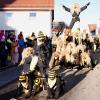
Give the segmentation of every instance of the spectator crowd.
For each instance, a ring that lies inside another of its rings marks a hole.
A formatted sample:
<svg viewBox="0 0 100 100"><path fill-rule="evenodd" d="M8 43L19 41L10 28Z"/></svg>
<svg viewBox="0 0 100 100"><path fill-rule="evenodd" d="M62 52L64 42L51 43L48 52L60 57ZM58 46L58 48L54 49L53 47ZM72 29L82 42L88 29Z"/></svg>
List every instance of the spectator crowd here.
<svg viewBox="0 0 100 100"><path fill-rule="evenodd" d="M17 36L12 32L9 34L5 34L2 32L0 32L0 68L3 68L7 66L18 65L21 59L21 55L24 48L26 48L26 44L24 40L23 34L24 33L20 32L17 39Z"/></svg>

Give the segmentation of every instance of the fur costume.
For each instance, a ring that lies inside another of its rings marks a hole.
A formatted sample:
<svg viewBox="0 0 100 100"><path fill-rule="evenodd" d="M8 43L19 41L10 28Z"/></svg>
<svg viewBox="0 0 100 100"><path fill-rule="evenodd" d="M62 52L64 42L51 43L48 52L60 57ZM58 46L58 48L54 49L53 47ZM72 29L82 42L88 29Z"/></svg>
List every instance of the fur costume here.
<svg viewBox="0 0 100 100"><path fill-rule="evenodd" d="M65 57L66 61L67 62L71 62L69 63L73 64L75 59L74 60L74 56L69 54L68 52Z"/></svg>
<svg viewBox="0 0 100 100"><path fill-rule="evenodd" d="M50 70L48 73L48 82L47 80L48 84L48 89L47 87L48 97L46 98L51 99L55 99L53 98L58 99L59 98L61 91L62 93L63 87L61 86L65 85L62 83L65 81L62 81L61 77L57 76L55 70L51 69Z"/></svg>
<svg viewBox="0 0 100 100"><path fill-rule="evenodd" d="M82 52L81 55L81 59L80 63L82 66L86 66L86 65L91 67L91 59L88 53L84 52Z"/></svg>
<svg viewBox="0 0 100 100"><path fill-rule="evenodd" d="M66 48L66 49L69 54L75 54L77 52L76 48L76 44L72 42L70 42L70 44L69 42Z"/></svg>
<svg viewBox="0 0 100 100"><path fill-rule="evenodd" d="M66 62L70 62L72 64L79 65L80 63L79 64L80 60L80 56L81 52L84 52L86 48L86 46L81 44L77 46L73 43L70 43L67 45L67 50L68 54L67 52L65 57L66 61ZM72 44L72 46L70 45Z"/></svg>
<svg viewBox="0 0 100 100"><path fill-rule="evenodd" d="M57 66L59 63L59 57L60 53L58 52L53 52L53 53L50 60L49 65L50 68Z"/></svg>
<svg viewBox="0 0 100 100"><path fill-rule="evenodd" d="M24 49L22 53L22 59L20 65L22 65L23 69L21 73L22 76L27 77L27 81L23 83L22 81L22 83L23 87L25 85L26 88L27 86L28 90L26 89L24 89L25 91L24 90L26 97L31 95L32 90L33 86L33 72L30 72L34 70L30 70L30 63L31 63L34 52L33 48L29 47L28 47ZM24 85L24 83L25 83L25 84Z"/></svg>
<svg viewBox="0 0 100 100"><path fill-rule="evenodd" d="M58 44L58 38L55 34L54 36L53 34L51 42L52 46L52 52L55 52Z"/></svg>
<svg viewBox="0 0 100 100"><path fill-rule="evenodd" d="M67 39L70 33L70 29L69 28L65 28L63 31L63 32L58 38L57 47L56 51L59 52L61 52L61 48L62 49L64 46L65 48L68 43Z"/></svg>
<svg viewBox="0 0 100 100"><path fill-rule="evenodd" d="M75 43L71 42L70 41L67 45L62 47L61 50L59 57L59 60L61 65L65 63L68 63L69 62L73 64L75 60L74 55L75 54L77 53L76 48L76 47Z"/></svg>
<svg viewBox="0 0 100 100"><path fill-rule="evenodd" d="M58 39L56 35L53 35L52 38L52 45L57 45L58 41Z"/></svg>
<svg viewBox="0 0 100 100"><path fill-rule="evenodd" d="M95 36L94 39L94 53L96 51L100 51L100 35L99 34Z"/></svg>
<svg viewBox="0 0 100 100"><path fill-rule="evenodd" d="M100 34L97 34L96 36L99 40L100 43Z"/></svg>
<svg viewBox="0 0 100 100"><path fill-rule="evenodd" d="M77 45L76 49L78 54L79 53L81 49L81 52L84 52L86 48L86 46L81 44L80 44L78 45Z"/></svg>
<svg viewBox="0 0 100 100"><path fill-rule="evenodd" d="M26 58L30 56L31 57L32 57L34 53L34 49L30 47L28 47L24 49L22 53L22 59L20 63L21 64L23 64Z"/></svg>
<svg viewBox="0 0 100 100"><path fill-rule="evenodd" d="M81 35L79 31L78 33L79 30L76 31L78 32L73 32L73 36L75 44L78 45L81 43Z"/></svg>
<svg viewBox="0 0 100 100"><path fill-rule="evenodd" d="M37 38L38 44L37 45L37 49L38 61L38 65L40 69L40 71L42 75L42 77L45 77L46 73L46 70L48 65L49 53L49 48L47 46L46 41L46 37L44 33L40 31Z"/></svg>
<svg viewBox="0 0 100 100"><path fill-rule="evenodd" d="M71 8L69 8L63 5L62 7L67 11L72 13L72 19L70 25L71 30L72 29L75 23L75 22L79 21L80 23L80 18L79 17L80 13L86 9L89 4L90 6L90 2L86 4L86 5L82 7L81 8L79 4L75 3L73 4Z"/></svg>

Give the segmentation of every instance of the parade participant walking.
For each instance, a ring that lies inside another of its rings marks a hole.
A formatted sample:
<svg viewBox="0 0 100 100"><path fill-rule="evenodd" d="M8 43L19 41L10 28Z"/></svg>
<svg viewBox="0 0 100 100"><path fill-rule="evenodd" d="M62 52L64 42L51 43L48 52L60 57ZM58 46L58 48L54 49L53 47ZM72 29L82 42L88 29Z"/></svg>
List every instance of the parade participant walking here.
<svg viewBox="0 0 100 100"><path fill-rule="evenodd" d="M62 92L63 92L64 88L64 84L65 84L63 79L62 78L56 71L57 70L51 69L50 68L48 72L48 76L47 81L48 79L47 84L48 84L47 93L48 94L47 99L58 99Z"/></svg>
<svg viewBox="0 0 100 100"><path fill-rule="evenodd" d="M45 89L46 84L45 86L46 82L46 70L48 67L47 68L48 64L48 62L49 54L48 56L49 50L46 44L46 37L43 32L40 31L37 38L37 50L35 50L35 53L33 57L32 56L32 60L30 64L30 71L34 71L36 67L39 67L39 70L41 74L43 82L44 87Z"/></svg>
<svg viewBox="0 0 100 100"><path fill-rule="evenodd" d="M57 48L56 51L61 52L62 48L66 46L67 44L67 39L71 31L69 27L67 26L63 31L63 32L58 38Z"/></svg>
<svg viewBox="0 0 100 100"><path fill-rule="evenodd" d="M28 47L24 49L22 53L22 59L20 63L20 68L22 66L21 76L20 74L19 79L19 83L21 83L23 88L24 94L25 92L25 97L30 97L32 92L33 86L34 81L33 83L34 77L33 69L32 71L30 68L30 64L32 60L33 55L34 57L34 52L33 48L29 47ZM32 62L34 63L37 61ZM23 81L24 79L24 83ZM22 78L23 77L25 78ZM20 84L19 85L20 87Z"/></svg>
<svg viewBox="0 0 100 100"><path fill-rule="evenodd" d="M46 37L43 32L40 31L37 38L37 45L38 57L38 61L39 59L38 64L40 68L40 71L43 77L47 76L46 75L46 70L48 65L49 51L49 50L46 44Z"/></svg>

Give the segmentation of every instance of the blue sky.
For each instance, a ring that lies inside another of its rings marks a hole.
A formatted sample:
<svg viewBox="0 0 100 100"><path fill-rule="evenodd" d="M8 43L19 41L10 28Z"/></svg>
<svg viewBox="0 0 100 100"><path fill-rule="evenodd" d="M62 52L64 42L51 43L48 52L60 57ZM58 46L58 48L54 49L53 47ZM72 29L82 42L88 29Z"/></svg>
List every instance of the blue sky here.
<svg viewBox="0 0 100 100"><path fill-rule="evenodd" d="M83 11L80 15L81 23L80 22L81 28L82 29L84 29L88 23L89 24L94 23L98 25L99 27L100 25L100 19L99 21L100 17L100 0L55 0L55 21L63 21L67 23L69 25L70 22L72 17L71 18L71 13L68 12L64 10L60 4L62 4L70 8L73 3L77 3L80 4L81 7L85 5L89 2L90 2L90 4L87 9Z"/></svg>

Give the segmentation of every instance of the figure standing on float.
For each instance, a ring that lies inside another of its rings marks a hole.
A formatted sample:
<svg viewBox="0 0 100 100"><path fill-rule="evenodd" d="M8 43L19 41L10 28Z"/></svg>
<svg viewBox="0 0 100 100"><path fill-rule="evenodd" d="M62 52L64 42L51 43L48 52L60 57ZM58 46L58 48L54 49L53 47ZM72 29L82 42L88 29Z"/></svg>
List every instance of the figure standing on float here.
<svg viewBox="0 0 100 100"><path fill-rule="evenodd" d="M69 27L72 29L75 23L75 22L79 22L80 24L80 18L79 17L80 13L86 9L90 4L90 2L88 2L85 6L81 7L80 6L79 4L75 3L73 4L71 8L69 8L63 5L62 6L65 10L72 13L72 19L70 23ZM79 28L80 30L80 27Z"/></svg>

